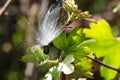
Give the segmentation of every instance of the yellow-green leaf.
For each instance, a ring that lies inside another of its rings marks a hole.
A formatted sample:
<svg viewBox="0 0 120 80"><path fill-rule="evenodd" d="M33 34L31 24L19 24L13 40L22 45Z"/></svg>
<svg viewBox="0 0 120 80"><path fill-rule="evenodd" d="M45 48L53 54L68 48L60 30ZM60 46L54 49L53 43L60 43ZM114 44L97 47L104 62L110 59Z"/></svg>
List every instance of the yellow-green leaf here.
<svg viewBox="0 0 120 80"><path fill-rule="evenodd" d="M108 22L104 20L100 20L96 23L91 23L90 25L90 29L87 28L83 30L83 31L88 39L89 37L90 39L85 41L80 45L83 46L87 46L93 51L96 53L97 57L104 57L103 61L104 63L114 67L116 68L120 68L120 61L119 57L120 49L119 51L120 47L120 42L116 40L116 38L112 33L111 26L107 23ZM101 75L106 79L104 80L109 80L114 79L117 73L116 71L108 69L109 68L101 67Z"/></svg>

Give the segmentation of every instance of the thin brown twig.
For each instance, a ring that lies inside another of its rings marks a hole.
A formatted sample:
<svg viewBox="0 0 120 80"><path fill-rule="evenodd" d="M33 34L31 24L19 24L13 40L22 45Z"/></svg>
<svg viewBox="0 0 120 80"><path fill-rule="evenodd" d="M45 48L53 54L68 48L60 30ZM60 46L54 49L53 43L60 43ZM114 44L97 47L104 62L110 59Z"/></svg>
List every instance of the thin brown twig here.
<svg viewBox="0 0 120 80"><path fill-rule="evenodd" d="M0 16L4 13L12 1L13 0L7 0L3 7L0 9Z"/></svg>
<svg viewBox="0 0 120 80"><path fill-rule="evenodd" d="M120 70L111 66L104 63L97 59L94 59L88 56L86 56L87 58L103 66L110 69L117 71L119 74L120 72Z"/></svg>
<svg viewBox="0 0 120 80"><path fill-rule="evenodd" d="M96 23L98 22L94 19L90 18L85 18L85 20Z"/></svg>

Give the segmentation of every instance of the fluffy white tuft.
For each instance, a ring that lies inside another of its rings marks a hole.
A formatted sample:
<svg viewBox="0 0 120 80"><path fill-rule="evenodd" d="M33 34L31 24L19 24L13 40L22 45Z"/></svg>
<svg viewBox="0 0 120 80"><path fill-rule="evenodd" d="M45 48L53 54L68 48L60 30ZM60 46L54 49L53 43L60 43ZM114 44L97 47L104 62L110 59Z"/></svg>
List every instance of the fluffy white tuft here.
<svg viewBox="0 0 120 80"><path fill-rule="evenodd" d="M60 5L56 5L58 6L53 7L55 6L51 6L47 13L46 14L42 22L40 23L39 24L38 32L36 34L36 40L39 46L43 46L47 45L54 39L63 31L64 27L64 25L60 24L58 24L60 9L61 9Z"/></svg>

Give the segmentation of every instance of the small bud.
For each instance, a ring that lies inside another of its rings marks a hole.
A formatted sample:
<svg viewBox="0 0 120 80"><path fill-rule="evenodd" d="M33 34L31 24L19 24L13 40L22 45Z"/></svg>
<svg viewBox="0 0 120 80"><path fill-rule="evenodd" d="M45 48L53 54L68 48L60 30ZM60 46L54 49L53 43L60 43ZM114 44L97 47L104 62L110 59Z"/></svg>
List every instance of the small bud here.
<svg viewBox="0 0 120 80"><path fill-rule="evenodd" d="M63 3L64 7L66 7L68 9L74 11L72 10L79 8L77 7L79 6L75 5L75 1L73 0L64 0L64 5Z"/></svg>

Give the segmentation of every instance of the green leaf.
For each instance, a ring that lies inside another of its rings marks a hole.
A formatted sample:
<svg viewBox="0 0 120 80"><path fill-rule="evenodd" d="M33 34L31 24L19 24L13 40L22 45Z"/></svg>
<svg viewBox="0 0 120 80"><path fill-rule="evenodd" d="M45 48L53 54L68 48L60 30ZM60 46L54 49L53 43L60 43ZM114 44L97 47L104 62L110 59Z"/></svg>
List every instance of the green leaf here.
<svg viewBox="0 0 120 80"><path fill-rule="evenodd" d="M38 64L45 61L48 57L48 56L43 53L42 49L38 49L37 47L37 49L29 48L28 51L32 54L28 54L22 57L22 60L26 62L35 62L33 63Z"/></svg>
<svg viewBox="0 0 120 80"><path fill-rule="evenodd" d="M120 60L119 56L120 50L119 51L120 47L120 42L116 42L116 44L110 48L111 50L111 52L107 55L105 57L103 61L105 62L103 63L105 63L112 66L112 67L116 68L120 68ZM105 68L106 67L101 67L102 76L103 76L108 80L112 79L116 76L117 72L113 70ZM106 74L107 74L107 75L106 76Z"/></svg>
<svg viewBox="0 0 120 80"><path fill-rule="evenodd" d="M67 39L66 34L65 32L64 34L64 32L57 37L53 42L56 47L66 52L69 50L74 48L81 43L84 39L84 37L83 30L78 28L76 28L73 30L72 31L68 37Z"/></svg>
<svg viewBox="0 0 120 80"><path fill-rule="evenodd" d="M87 77L92 78L93 76L94 75L90 72L91 70L91 61L86 58L86 56L90 54L91 52L91 50L87 47L80 47L76 48L77 53L76 51L74 54L75 58L75 66L78 68L76 69L80 71L80 75L81 74Z"/></svg>
<svg viewBox="0 0 120 80"><path fill-rule="evenodd" d="M105 45L109 45L109 44L112 44L115 39L115 37L113 36L112 31L110 25L105 20L101 20L96 23L92 23L90 24L90 29L87 28L82 31L85 33L86 37L88 37L88 38L93 38L96 39L98 41L102 42L102 43L106 41L107 43L105 43ZM109 42L107 42L108 40ZM104 41L104 40L106 40ZM104 45L104 44L103 45Z"/></svg>
<svg viewBox="0 0 120 80"><path fill-rule="evenodd" d="M23 61L29 63L36 63L35 60L35 58L31 55L24 55L22 58Z"/></svg>
<svg viewBox="0 0 120 80"><path fill-rule="evenodd" d="M120 60L118 56L119 56L120 50L119 51L120 47L120 42L116 40L115 36L112 33L111 27L105 20L101 20L96 23L91 23L90 25L90 29L87 28L82 31L85 33L85 34L87 38L92 38L90 39L85 41L80 45L83 46L87 46L93 51L96 53L97 57L104 57L103 61L104 63L114 67L116 68L120 68ZM104 67L102 67L101 70L101 75L106 79L104 80L109 80L114 79L115 75L116 77L117 72Z"/></svg>
<svg viewBox="0 0 120 80"><path fill-rule="evenodd" d="M92 65L87 63L91 61L87 60L89 61L85 60L82 60L88 55L89 55L90 52L91 54L91 50L87 47L86 46L84 47L82 46L81 48L80 44L84 41L85 37L85 36L82 29L78 28L74 29L73 29L71 33L70 33L68 37L67 38L65 33L63 33L56 38L53 42L55 46L64 51L64 52L66 56L70 55L74 55L75 60L74 63L77 67L77 69L81 72L79 73L83 72L83 74L81 74L90 78L92 77L92 73L90 71L91 67L90 69L91 66L89 65ZM86 63L86 65L83 65L83 63ZM86 66L87 64L88 66ZM89 70L88 68L89 67Z"/></svg>
<svg viewBox="0 0 120 80"><path fill-rule="evenodd" d="M77 68L78 71L79 69L80 73L81 74L89 78L93 78L93 73L89 71L91 71L91 62L86 58L82 58L84 59L80 59L82 60L75 65Z"/></svg>
<svg viewBox="0 0 120 80"><path fill-rule="evenodd" d="M84 46L86 46L90 48L91 50L95 52L98 58L103 57L110 53L111 52L111 48L110 50L109 46L112 46L116 43L114 43L110 45L106 45L103 40L103 44L101 40L101 42L99 42L95 39L90 39L85 41L81 44L79 45ZM108 41L107 40L107 42L108 42Z"/></svg>
<svg viewBox="0 0 120 80"><path fill-rule="evenodd" d="M73 30L72 31L68 37L67 39L67 43L68 49L73 49L74 48L82 42L83 42L85 35L83 33L83 29L76 28Z"/></svg>
<svg viewBox="0 0 120 80"><path fill-rule="evenodd" d="M53 42L56 47L64 51L65 49L66 51L66 41L67 43L66 33L64 32L62 33L56 38L55 39Z"/></svg>
<svg viewBox="0 0 120 80"><path fill-rule="evenodd" d="M78 46L80 47L76 47L68 51L67 54L73 54L74 55L76 59L75 61L76 63L76 61L86 57L88 55L90 55L88 54L92 52L91 51L88 47L84 47ZM78 62L79 62L80 61L78 61Z"/></svg>

